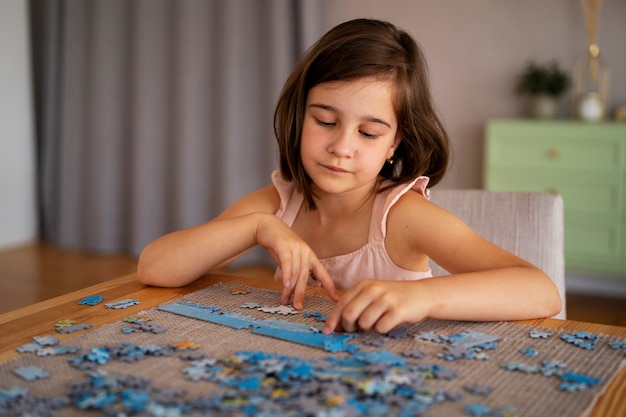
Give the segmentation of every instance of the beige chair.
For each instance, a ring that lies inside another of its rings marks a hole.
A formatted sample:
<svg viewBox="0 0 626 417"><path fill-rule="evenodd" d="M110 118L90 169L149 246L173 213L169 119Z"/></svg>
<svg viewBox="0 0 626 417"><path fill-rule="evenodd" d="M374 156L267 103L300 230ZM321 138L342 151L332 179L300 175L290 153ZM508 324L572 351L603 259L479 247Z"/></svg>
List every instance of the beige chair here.
<svg viewBox="0 0 626 417"><path fill-rule="evenodd" d="M431 194L431 201L458 216L484 238L541 268L554 281L559 290L563 304L563 309L555 318L565 319L564 229L563 224L563 202L561 196L548 193L532 192L511 192L476 190L458 190L432 189ZM449 274L433 261L431 267L435 276Z"/></svg>

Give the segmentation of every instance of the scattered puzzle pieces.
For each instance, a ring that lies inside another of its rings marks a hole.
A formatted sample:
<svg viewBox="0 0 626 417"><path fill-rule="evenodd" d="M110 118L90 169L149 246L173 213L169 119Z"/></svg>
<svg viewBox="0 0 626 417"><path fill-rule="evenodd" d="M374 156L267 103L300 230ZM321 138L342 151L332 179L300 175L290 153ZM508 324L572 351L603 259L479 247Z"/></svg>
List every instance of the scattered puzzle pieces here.
<svg viewBox="0 0 626 417"><path fill-rule="evenodd" d="M580 348L584 349L591 350L595 349L596 345L597 335L592 333L581 331L576 332L566 333L561 335L561 339Z"/></svg>
<svg viewBox="0 0 626 417"><path fill-rule="evenodd" d="M84 381L72 381L68 386L67 397L78 410L91 410L102 415L145 415L162 416L201 415L285 415L286 410L298 410L297 415L337 416L380 415L422 416L440 414L428 408L445 401L454 402L469 397L460 392L442 388L452 386L437 381L450 381L460 377L453 367L421 363L426 356L438 357L449 360L466 359L488 359L486 352L497 348L500 337L470 330L448 335L426 332L411 335L399 327L384 335L375 332L325 335L309 321L255 318L216 307L180 302L172 309L164 308L159 310L193 317L304 345L322 348L329 352L348 352L348 355L331 355L321 360L254 351L239 352L222 359L208 357L194 341L156 345L139 345L128 343L92 347L87 349L57 347L58 341L49 336L19 347L17 351L36 353L41 356L75 353L68 363L84 372ZM199 398L186 398L185 389L151 387L149 380L128 375L112 375L105 372L110 361L135 362L151 357L169 357L174 356L185 362L182 375L190 381L215 383L223 389L217 392L210 389ZM567 392L582 392L602 383L602 379L566 370L566 364L556 359L539 364L507 363L501 365L503 369L559 379L558 389ZM460 404L457 409L470 415L500 417L519 417L521 413L514 408L493 406L497 398L490 398L487 404ZM123 320L129 332L141 330L155 333L166 331L145 316L130 316ZM483 384L466 384L466 374L459 385L470 395L489 396L492 388ZM286 316L299 313L290 306L282 306L294 312L264 311L278 308L247 301L241 307ZM424 347L425 343L412 341L396 342L412 335L416 340L443 344L441 353L410 348L412 344ZM28 394L28 390L19 392L0 389L0 410L4 403ZM567 337L572 340L579 339L586 343L598 341L596 335L584 332L573 332ZM401 353L378 349L387 341L392 346L410 347ZM531 339L547 339L552 335L534 328L530 333ZM45 369L26 371L27 377L38 379L47 376ZM326 317L318 312L304 312L303 317L322 321ZM612 349L626 349L625 340L607 342ZM537 357L538 351L529 346L518 351L530 357ZM57 323L57 328L70 328L77 324L69 319ZM48 415L53 408L55 399L48 399ZM147 336L137 335L128 340L146 340ZM43 415L32 410L18 415ZM359 340L361 345L345 343L353 339ZM503 343L501 349L509 349L511 345ZM539 347L542 340L532 342ZM549 349L541 350L545 356ZM547 343L562 343L556 340Z"/></svg>

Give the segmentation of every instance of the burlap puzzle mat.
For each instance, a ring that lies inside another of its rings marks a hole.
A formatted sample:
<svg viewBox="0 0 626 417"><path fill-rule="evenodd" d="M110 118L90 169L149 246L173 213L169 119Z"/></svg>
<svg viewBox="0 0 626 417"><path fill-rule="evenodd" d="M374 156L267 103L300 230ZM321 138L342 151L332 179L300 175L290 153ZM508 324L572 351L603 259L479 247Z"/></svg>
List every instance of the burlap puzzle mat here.
<svg viewBox="0 0 626 417"><path fill-rule="evenodd" d="M404 327L410 336L404 339L385 338L385 344L378 348L364 345L365 334L347 343L357 344L362 351L384 350L398 354L410 350L418 350L426 353L422 359L408 359L411 363L434 364L453 369L459 376L451 380L428 379L428 387L464 393L459 401L445 401L434 405L424 413L429 416L467 416L464 410L468 404L483 403L492 408L509 407L518 410L521 415L534 417L585 416L624 364L624 349L613 349L607 344L618 338L599 334L595 350L582 349L561 339L562 330L540 329L553 334L547 339L533 339L528 336L533 327L505 322L469 323L427 320L420 323ZM331 352L269 337L253 334L249 329L239 330L154 309L141 313L151 318L152 322L168 329L159 334L140 332L125 334L121 329L129 325L121 320L63 341L60 346L74 346L84 349L123 343L142 345L170 344L190 340L201 346L197 350L210 358L225 358L239 351L255 350L308 358L324 358L349 354ZM184 296L177 300L212 306L262 319L283 320L317 326L321 325L313 317L303 317L305 312L329 313L333 304L327 297L307 296L304 312L288 316L269 314L258 310L240 308L246 302L258 303L262 306L278 306L280 293L270 290L220 283ZM28 387L31 396L50 397L64 395L68 382L85 380L84 372L69 366L67 355L41 357L31 353L24 353L19 358L0 364L0 390L16 386ZM177 386L187 390L187 397L203 396L222 390L215 383L204 381L193 382L186 379L181 370L189 365L175 355L171 357L150 358L134 363L109 362L97 368L113 374L132 374L150 379L155 387ZM445 345L415 338L411 335L428 332L449 336L471 330L501 337L496 349L487 351L489 358L485 360L466 359L446 360L436 356L444 351ZM567 365L566 370L603 380L601 384L581 392L559 391L560 378L507 370L502 365L506 363L540 364L547 360L559 360ZM50 377L27 382L12 371L19 366L43 366ZM492 388L490 395L482 397L467 392L463 387L474 383ZM532 347L540 353L537 357L527 357L519 351ZM77 415L76 409L65 408L55 411L55 415ZM233 295L231 289L245 288L250 293ZM104 308L100 306L85 308Z"/></svg>

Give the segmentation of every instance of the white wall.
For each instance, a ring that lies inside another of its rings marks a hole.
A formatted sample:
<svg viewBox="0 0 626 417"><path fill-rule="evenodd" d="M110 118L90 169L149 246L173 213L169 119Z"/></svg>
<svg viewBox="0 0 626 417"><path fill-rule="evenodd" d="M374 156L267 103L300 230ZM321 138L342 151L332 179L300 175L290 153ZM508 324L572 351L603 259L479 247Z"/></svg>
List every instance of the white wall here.
<svg viewBox="0 0 626 417"><path fill-rule="evenodd" d="M586 51L587 38L583 14L579 0L526 0L522 1L484 0L461 1L457 0L325 0L325 21L327 29L343 21L359 17L377 18L388 20L410 32L422 46L428 60L434 97L451 136L455 159L441 186L448 188L482 188L483 142L484 125L489 118L520 117L524 115L524 101L513 92L516 80L529 58L542 63L555 59L565 68L571 70L582 53ZM599 22L598 44L612 75L610 102L612 110L619 104L626 104L626 0L603 0ZM569 94L562 103L561 117L568 117L571 104Z"/></svg>
<svg viewBox="0 0 626 417"><path fill-rule="evenodd" d="M36 214L34 160L34 135L31 90L31 79L27 24L27 0L0 0L0 249L29 242L37 237Z"/></svg>

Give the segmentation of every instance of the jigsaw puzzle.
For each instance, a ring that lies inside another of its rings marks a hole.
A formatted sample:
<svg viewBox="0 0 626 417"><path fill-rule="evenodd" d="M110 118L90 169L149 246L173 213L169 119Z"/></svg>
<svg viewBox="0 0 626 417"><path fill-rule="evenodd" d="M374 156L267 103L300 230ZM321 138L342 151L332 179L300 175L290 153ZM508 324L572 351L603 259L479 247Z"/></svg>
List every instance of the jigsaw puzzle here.
<svg viewBox="0 0 626 417"><path fill-rule="evenodd" d="M540 329L509 323L467 323L426 320L420 324L400 326L387 334L365 333L323 335L318 331L333 303L323 297L308 297L305 311L300 312L272 304L280 297L275 291L218 284L148 311L93 330L88 330L63 342L46 334L17 349L23 356L0 365L0 415L82 415L89 410L99 415L183 416L188 415L288 416L425 415L467 416L581 416L619 369L626 353L626 340L587 333ZM70 319L50 328L77 326Z"/></svg>

